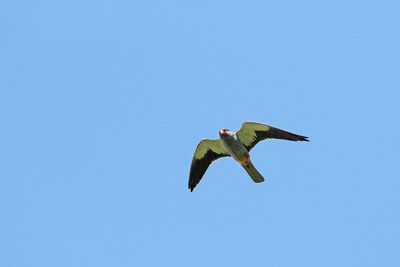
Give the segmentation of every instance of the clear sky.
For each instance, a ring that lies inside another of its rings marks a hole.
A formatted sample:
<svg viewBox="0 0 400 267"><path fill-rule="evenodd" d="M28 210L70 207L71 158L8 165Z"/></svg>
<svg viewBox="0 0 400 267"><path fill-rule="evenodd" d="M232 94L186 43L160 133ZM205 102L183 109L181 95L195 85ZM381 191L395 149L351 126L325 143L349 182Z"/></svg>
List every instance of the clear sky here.
<svg viewBox="0 0 400 267"><path fill-rule="evenodd" d="M223 1L41 1L5 1L0 6L0 266L58 267L97 266L400 266L400 197L399 146L400 84L400 1ZM259 144L252 152L253 163L267 179L262 185L254 184L241 167L231 159L221 159L211 166L192 194L187 189L188 174L194 149L202 138L217 138L220 128L238 129L245 120L264 122L311 138L309 143L274 140Z"/></svg>

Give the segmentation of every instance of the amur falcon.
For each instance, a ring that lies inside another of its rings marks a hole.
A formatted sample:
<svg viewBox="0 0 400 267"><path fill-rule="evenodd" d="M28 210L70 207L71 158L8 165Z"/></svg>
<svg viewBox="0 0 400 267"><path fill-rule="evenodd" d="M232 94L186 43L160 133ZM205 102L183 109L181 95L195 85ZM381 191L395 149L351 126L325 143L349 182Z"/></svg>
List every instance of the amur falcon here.
<svg viewBox="0 0 400 267"><path fill-rule="evenodd" d="M255 183L260 183L265 181L264 177L259 173L250 160L249 151L258 143L267 139L281 139L293 141L309 141L308 137L292 133L264 124L256 122L244 122L240 130L236 132L225 129L219 130L220 139L213 140L209 139L203 139L198 145L196 149L192 160L189 177L188 188L192 191L200 181L210 164L214 161L222 157L232 156L243 167Z"/></svg>

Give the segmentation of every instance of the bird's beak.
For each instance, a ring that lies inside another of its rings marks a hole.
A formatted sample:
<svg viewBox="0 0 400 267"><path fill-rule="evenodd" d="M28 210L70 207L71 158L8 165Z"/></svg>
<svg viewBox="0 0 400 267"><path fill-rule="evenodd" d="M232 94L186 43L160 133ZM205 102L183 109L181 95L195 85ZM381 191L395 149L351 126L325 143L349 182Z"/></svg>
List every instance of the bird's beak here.
<svg viewBox="0 0 400 267"><path fill-rule="evenodd" d="M220 135L223 135L224 133L223 129L222 131L221 129L219 132Z"/></svg>

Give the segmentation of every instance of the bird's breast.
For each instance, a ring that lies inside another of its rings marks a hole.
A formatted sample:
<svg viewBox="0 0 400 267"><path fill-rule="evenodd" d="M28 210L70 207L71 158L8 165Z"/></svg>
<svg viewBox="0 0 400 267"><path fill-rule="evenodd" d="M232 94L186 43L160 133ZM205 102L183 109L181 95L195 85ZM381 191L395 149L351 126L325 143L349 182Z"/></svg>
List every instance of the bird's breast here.
<svg viewBox="0 0 400 267"><path fill-rule="evenodd" d="M247 165L249 161L249 154L246 148L246 147L237 140L233 139L222 139L222 144L223 144L225 148L233 158L241 164L243 164Z"/></svg>

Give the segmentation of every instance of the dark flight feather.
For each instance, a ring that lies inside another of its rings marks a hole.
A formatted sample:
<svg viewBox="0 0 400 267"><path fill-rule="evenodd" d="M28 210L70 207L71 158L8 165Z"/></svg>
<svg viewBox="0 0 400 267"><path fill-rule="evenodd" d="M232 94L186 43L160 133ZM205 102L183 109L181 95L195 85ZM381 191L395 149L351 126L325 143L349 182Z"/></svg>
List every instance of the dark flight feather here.
<svg viewBox="0 0 400 267"><path fill-rule="evenodd" d="M292 141L305 141L309 142L308 137L300 135L299 135L270 126L269 125L269 129L266 131L257 131L256 129L255 134L256 136L254 140L251 144L246 146L247 150L249 151L258 143L264 140L269 139L280 139Z"/></svg>
<svg viewBox="0 0 400 267"><path fill-rule="evenodd" d="M208 149L203 158L197 159L194 156L192 160L191 167L189 177L188 187L192 193L193 190L200 181L211 163L219 158L229 156L225 154L220 154L216 153L210 149Z"/></svg>

